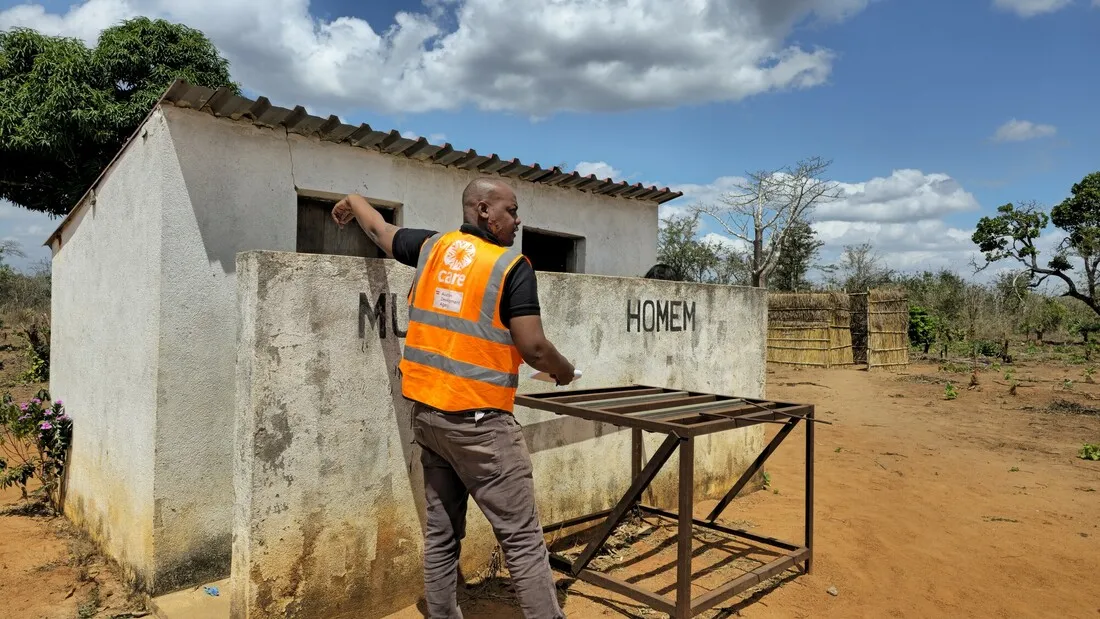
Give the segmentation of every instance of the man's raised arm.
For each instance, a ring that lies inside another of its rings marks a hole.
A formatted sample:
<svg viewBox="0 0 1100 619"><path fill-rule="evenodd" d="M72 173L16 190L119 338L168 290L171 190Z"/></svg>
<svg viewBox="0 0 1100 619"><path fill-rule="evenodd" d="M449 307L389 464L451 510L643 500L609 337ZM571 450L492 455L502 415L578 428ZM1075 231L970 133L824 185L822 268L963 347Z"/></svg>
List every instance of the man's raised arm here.
<svg viewBox="0 0 1100 619"><path fill-rule="evenodd" d="M524 361L529 365L537 370L546 372L556 379L559 385L567 385L574 380L574 367L556 348L545 336L540 316L535 315L511 317L509 326L513 341Z"/></svg>
<svg viewBox="0 0 1100 619"><path fill-rule="evenodd" d="M356 194L350 194L338 202L332 210L332 216L335 222L342 227L353 219L357 220L359 224L370 240L383 250L389 256L393 257L392 246L394 235L399 228L386 222L381 215L363 196Z"/></svg>

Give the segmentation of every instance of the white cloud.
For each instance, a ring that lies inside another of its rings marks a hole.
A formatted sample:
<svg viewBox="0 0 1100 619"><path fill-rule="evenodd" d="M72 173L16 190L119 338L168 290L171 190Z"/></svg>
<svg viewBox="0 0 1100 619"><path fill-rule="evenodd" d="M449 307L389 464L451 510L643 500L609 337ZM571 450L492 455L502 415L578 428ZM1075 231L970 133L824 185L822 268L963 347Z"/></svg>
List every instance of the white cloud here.
<svg viewBox="0 0 1100 619"><path fill-rule="evenodd" d="M446 134L440 133L432 133L424 138L431 144L443 144L446 140ZM407 139L418 139L421 137L419 133L411 130L406 130L401 132L401 136Z"/></svg>
<svg viewBox="0 0 1100 619"><path fill-rule="evenodd" d="M565 110L606 111L738 100L769 92L818 86L828 80L834 59L832 51L787 42L795 27L807 22L837 23L863 10L871 0L688 0L686 5L659 0L559 0L550 3L539 0L430 0L421 12L397 12L394 26L381 31L360 18L319 19L310 14L308 0L240 0L229 3L211 0L171 3L161 0L86 0L61 13L51 13L40 5L24 4L0 12L0 29L21 25L93 41L100 29L132 16L165 17L203 30L231 61L235 78L251 90L265 94L280 104L301 103L336 111L366 108L402 114L472 105L487 110L508 110L538 116Z"/></svg>
<svg viewBox="0 0 1100 619"><path fill-rule="evenodd" d="M603 161L595 162L590 162L582 161L575 166L574 171L583 176L587 176L593 174L600 179L610 178L617 181L621 180L622 176L622 172Z"/></svg>
<svg viewBox="0 0 1100 619"><path fill-rule="evenodd" d="M878 177L865 182L839 184L843 194L840 199L823 204L816 209L813 218L819 221L855 221L900 222L915 221L938 217L953 213L975 211L981 208L975 197L950 176L940 173L924 174L921 170L904 169L893 171L889 177Z"/></svg>
<svg viewBox="0 0 1100 619"><path fill-rule="evenodd" d="M877 177L863 182L838 184L842 194L839 199L818 205L812 219L819 221L863 221L894 222L913 221L938 217L952 213L976 211L980 208L977 200L949 175L938 173L926 173L912 169L894 170L889 177ZM692 204L715 204L723 194L738 192L738 185L745 182L745 177L727 176L708 184L679 184L670 188L683 192L684 196L676 201L677 207L685 211Z"/></svg>
<svg viewBox="0 0 1100 619"><path fill-rule="evenodd" d="M1073 0L993 0L993 6L1001 10L1012 12L1023 18L1028 18L1043 14L1055 12L1060 10L1072 4ZM1100 5L1100 0L1093 0L1093 5Z"/></svg>
<svg viewBox="0 0 1100 619"><path fill-rule="evenodd" d="M1025 120L1020 120L1013 118L998 128L991 139L997 142L1023 141L1049 137L1055 135L1057 130L1055 126L1047 124L1038 124Z"/></svg>

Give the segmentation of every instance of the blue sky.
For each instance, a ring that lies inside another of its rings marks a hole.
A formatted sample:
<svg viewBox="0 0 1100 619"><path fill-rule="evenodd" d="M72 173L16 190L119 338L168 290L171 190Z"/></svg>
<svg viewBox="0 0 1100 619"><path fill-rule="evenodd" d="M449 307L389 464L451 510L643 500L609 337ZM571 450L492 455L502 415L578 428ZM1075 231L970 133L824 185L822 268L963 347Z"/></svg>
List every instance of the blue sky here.
<svg viewBox="0 0 1100 619"><path fill-rule="evenodd" d="M829 261L847 244L871 242L890 265L900 269L963 267L975 250L968 238L976 219L1005 202L1033 199L1048 205L1063 199L1074 182L1100 167L1100 85L1095 64L1100 57L1100 0L725 0L634 0L625 12L623 0L353 2L288 0L193 1L96 0L26 4L0 0L0 28L24 25L92 40L101 28L135 14L163 16L204 30L232 62L234 76L250 94L264 94L280 105L305 104L311 111L414 133L462 147L549 165L562 164L620 179L672 186L686 191L665 213L714 198L746 171L776 168L813 155L833 160L829 176L843 185L845 197L819 211L814 221ZM0 208L0 235L23 242L33 260L49 254L37 247L57 223L8 205ZM721 231L710 223L704 233Z"/></svg>

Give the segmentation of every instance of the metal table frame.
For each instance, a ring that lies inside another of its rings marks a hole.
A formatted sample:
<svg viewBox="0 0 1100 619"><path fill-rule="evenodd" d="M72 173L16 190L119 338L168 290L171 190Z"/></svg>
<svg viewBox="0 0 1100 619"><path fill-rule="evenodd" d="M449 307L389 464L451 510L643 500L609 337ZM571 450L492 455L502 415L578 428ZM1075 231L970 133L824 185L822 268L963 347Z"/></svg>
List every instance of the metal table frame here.
<svg viewBox="0 0 1100 619"><path fill-rule="evenodd" d="M814 406L750 398L724 396L641 385L525 394L516 397L516 405L632 428L632 484L613 508L543 527L546 534L604 519L581 553L572 561L559 553L551 552L551 566L576 578L626 596L678 619L687 619L717 605L790 568L802 564L805 573L811 572L813 535L814 423L829 423L814 419ZM805 462L805 540L801 545L719 525L716 519L801 421L806 421ZM634 510L678 521L675 598L670 598L588 567L617 526ZM783 426L704 520L694 518L694 443L695 437L766 422ZM783 551L776 559L694 599L691 594L693 530L695 526L734 537L745 539ZM641 504L641 496L673 454L679 451L678 514ZM666 434L666 439L643 467L642 431Z"/></svg>

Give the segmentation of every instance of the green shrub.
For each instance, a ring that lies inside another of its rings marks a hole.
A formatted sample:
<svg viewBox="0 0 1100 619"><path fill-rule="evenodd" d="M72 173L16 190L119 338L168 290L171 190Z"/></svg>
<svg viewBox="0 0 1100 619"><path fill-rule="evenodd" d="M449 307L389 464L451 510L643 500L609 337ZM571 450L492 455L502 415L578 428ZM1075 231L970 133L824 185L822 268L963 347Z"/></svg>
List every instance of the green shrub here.
<svg viewBox="0 0 1100 619"><path fill-rule="evenodd" d="M51 402L48 391L40 390L36 397L22 404L16 404L10 394L5 395L0 405L0 489L15 485L20 487L24 498L28 498L27 485L32 478L38 477L43 485L40 491L55 510L60 510L60 480L63 473L72 434L72 421L65 412L62 401Z"/></svg>

